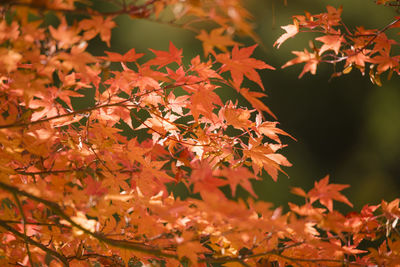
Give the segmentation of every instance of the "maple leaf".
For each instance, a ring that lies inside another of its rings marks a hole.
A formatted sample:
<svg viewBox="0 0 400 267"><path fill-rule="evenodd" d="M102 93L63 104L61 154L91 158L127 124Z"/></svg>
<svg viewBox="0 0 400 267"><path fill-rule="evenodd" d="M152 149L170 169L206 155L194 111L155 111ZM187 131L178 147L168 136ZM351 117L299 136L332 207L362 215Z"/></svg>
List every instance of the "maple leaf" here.
<svg viewBox="0 0 400 267"><path fill-rule="evenodd" d="M0 0L0 6L6 3L6 18L0 21L0 199L2 205L0 209L0 267L16 263L26 266L40 264L86 266L96 261L105 266L126 264L163 264L169 267L184 265L204 266L215 263L226 266L253 265L317 265L399 266L400 241L396 232L400 218L399 199L373 206L366 205L360 213L352 212L345 216L333 209L333 200L352 205L340 192L348 185L329 184L328 177L322 178L308 193L297 187L291 192L306 198L306 204L302 206L289 203L290 211L286 213L266 202L240 199L236 194L239 185L256 197L251 181L264 170L275 180L282 167L291 165L277 150L284 147L279 136L288 134L277 128L277 122L265 121L262 112L272 113L261 99L265 94L241 87L245 78L262 86L257 70L267 68L266 63L250 58L256 46L240 49L229 33L245 33L257 40L252 30L250 16L237 0L204 1L198 0L126 1L126 5L105 11L90 9L88 0L21 0L23 6ZM399 73L399 56L389 53L396 42L388 38L384 32L400 25L399 18L379 30L358 28L354 33L341 22L341 10L328 6L327 12L315 15L294 16L294 24L282 27L286 32L274 43L277 47L303 29L320 34L316 41L322 42L321 49L313 48L314 52L296 52L298 57L285 65L305 63L301 76L307 72L315 73L318 62L334 63L346 61L345 68L357 67L363 72L367 62L371 64L370 76L378 79L380 72ZM205 26L197 21L210 21L220 26L208 33L200 29L197 38L203 41L206 55L213 53L206 63L198 55L187 64L182 64L182 52L171 44L167 52L153 50L155 57L143 65L137 60L144 55L133 49L124 54L106 51L104 57L93 56L87 49L89 40L97 36L109 45L116 14L155 19L162 12L176 21L187 22L182 27ZM224 106L216 91L221 84L233 86L257 111L241 107L228 100ZM191 194L201 195L180 199L173 186L181 181ZM49 10L61 21L58 26L49 27L44 19ZM137 128L121 133L120 122L124 121L132 127L131 115L140 123ZM238 201L228 200L221 186L229 187ZM78 14L69 25L63 13ZM121 63L117 70L102 60ZM141 134L135 131L145 127L150 134ZM397 1L378 0L378 4L390 4ZM81 107L81 100L90 100L90 104ZM371 240L377 249L367 248ZM222 50L225 54L216 55L215 50ZM317 201L324 207L314 207ZM232 55L228 52L233 44ZM119 1L108 1L110 5Z"/></svg>
<svg viewBox="0 0 400 267"><path fill-rule="evenodd" d="M347 56L345 67L351 66L354 65L358 68L359 68L362 73L364 73L365 67L365 63L370 61L370 57L368 55L370 51L371 50L365 49L362 51L355 51L355 49L347 49L349 50L344 50L344 52Z"/></svg>
<svg viewBox="0 0 400 267"><path fill-rule="evenodd" d="M275 41L274 46L277 46L278 49L284 41L285 42L287 39L292 38L299 32L299 25L297 21L298 20L294 20L294 24L290 24L285 26L281 26L281 28L285 30L286 32L278 38L276 42Z"/></svg>
<svg viewBox="0 0 400 267"><path fill-rule="evenodd" d="M84 181L86 184L86 188L85 192L89 195L101 196L107 193L109 189L102 187L102 183L99 181L94 180L92 177L88 176L88 177L84 179Z"/></svg>
<svg viewBox="0 0 400 267"><path fill-rule="evenodd" d="M291 164L285 157L280 154L274 153L281 147L279 146L266 143L261 143L261 139L255 139L251 138L248 146L243 152L246 158L250 158L253 169L255 174L259 174L262 169L265 169L270 176L271 176L274 181L277 181L278 171L287 174L281 169L280 165L287 166L291 166Z"/></svg>
<svg viewBox="0 0 400 267"><path fill-rule="evenodd" d="M300 51L293 51L291 52L297 56L297 57L285 63L281 68L285 68L292 65L305 62L305 65L302 71L299 76L300 79L305 73L309 72L314 75L315 75L317 67L317 66L319 62L318 55L317 57L316 53L311 53L307 51L309 50L304 49L304 52Z"/></svg>
<svg viewBox="0 0 400 267"><path fill-rule="evenodd" d="M128 95L131 94L133 88L138 87L141 93L142 92L156 88L159 88L159 83L154 79L139 72L139 73L127 68L126 69L124 64L121 65L125 68L123 72L115 71L117 72L111 72L115 76L105 81L105 84L111 84L110 89L115 92L121 90L127 93Z"/></svg>
<svg viewBox="0 0 400 267"><path fill-rule="evenodd" d="M210 252L210 250L203 246L200 242L196 241L191 241L192 238L193 240L192 234L190 233L185 232L180 240L182 240L179 245L178 243L177 253L178 257L182 259L184 257L185 257L190 260L191 264L196 264L198 261L198 254L201 253L205 253Z"/></svg>
<svg viewBox="0 0 400 267"><path fill-rule="evenodd" d="M291 187L291 193L302 197L307 197L307 193L301 188L297 187L293 187L292 189Z"/></svg>
<svg viewBox="0 0 400 267"><path fill-rule="evenodd" d="M212 169L209 163L205 161L202 161L196 164L198 165L193 170L191 175L190 182L193 183L193 193L199 193L203 200L209 199L210 195L215 195L219 198L225 199L226 198L223 194L218 188L228 184L228 181L215 177Z"/></svg>
<svg viewBox="0 0 400 267"><path fill-rule="evenodd" d="M81 31L78 27L69 27L64 17L61 17L61 22L57 29L56 30L53 26L49 26L49 30L53 38L58 41L58 44L59 48L69 48L73 45L79 42L82 38L78 33Z"/></svg>
<svg viewBox="0 0 400 267"><path fill-rule="evenodd" d="M343 36L331 35L327 35L320 37L316 38L316 40L324 43L320 49L319 51L319 55L323 54L325 51L330 50L332 50L336 53L334 54L338 54L342 43L345 40ZM340 34L340 31L337 33Z"/></svg>
<svg viewBox="0 0 400 267"><path fill-rule="evenodd" d="M335 26L339 25L339 24L341 20L341 14L343 9L342 6L338 8L337 9L333 7L328 5L326 8L328 12L327 15L327 24L330 26Z"/></svg>
<svg viewBox="0 0 400 267"><path fill-rule="evenodd" d="M271 115L274 119L278 119L277 118L274 114L259 98L267 96L263 93L259 92L254 92L247 88L241 88L240 90L240 94L256 109L261 112L264 111Z"/></svg>
<svg viewBox="0 0 400 267"><path fill-rule="evenodd" d="M273 140L279 143L281 143L280 139L278 135L278 134L283 135L289 136L290 137L294 140L297 140L289 134L282 130L276 127L278 123L279 122L275 122L265 121L260 124L256 126L256 130L260 133L267 136Z"/></svg>
<svg viewBox="0 0 400 267"><path fill-rule="evenodd" d="M180 50L175 47L172 42L170 42L169 46L169 50L168 52L164 51L160 51L151 49L148 49L153 52L156 56L156 58L150 60L144 65L158 65L158 69L162 68L162 67L174 62L178 63L180 66L182 62L181 60L182 58L182 49Z"/></svg>
<svg viewBox="0 0 400 267"><path fill-rule="evenodd" d="M3 43L4 40L12 40L12 41L17 39L20 33L18 27L19 29L19 25L14 20L8 27L6 20L2 20L0 23L0 43Z"/></svg>
<svg viewBox="0 0 400 267"><path fill-rule="evenodd" d="M70 53L65 52L61 52L57 57L62 60L63 60L62 65L67 71L74 69L82 73L86 73L87 69L87 64L90 63L96 62L96 58L87 52L85 50L88 44L86 43L82 43L78 46L73 46Z"/></svg>
<svg viewBox="0 0 400 267"><path fill-rule="evenodd" d="M56 92L57 96L67 104L70 108L72 111L71 97L76 97L74 98L83 97L85 96L77 92L69 90L61 90L63 91L58 91ZM51 86L52 90L57 89L53 87L52 87Z"/></svg>
<svg viewBox="0 0 400 267"><path fill-rule="evenodd" d="M395 40L391 39L388 38L385 33L381 33L379 34L378 34L374 41L375 43L375 44L373 48L374 53L376 51L382 53L389 53L391 49L392 45L396 45L398 44Z"/></svg>
<svg viewBox="0 0 400 267"><path fill-rule="evenodd" d="M400 218L400 209L399 207L400 199L398 198L390 202L389 203L383 200L381 202L381 207L386 217L390 219L396 218Z"/></svg>
<svg viewBox="0 0 400 267"><path fill-rule="evenodd" d="M217 105L222 106L222 102L220 98L213 90L217 88L209 84L201 85L197 84L193 87L197 89L190 97L190 111L193 116L195 120L198 120L201 114L209 118L213 118L213 111Z"/></svg>
<svg viewBox="0 0 400 267"><path fill-rule="evenodd" d="M107 46L110 47L111 31L116 25L116 24L111 16L104 18L100 16L94 16L90 19L85 19L81 21L80 21L79 25L80 29L82 29L86 31L83 37L85 40L89 40L96 36L98 34L99 34L102 41L106 42ZM101 25L101 27L98 26Z"/></svg>
<svg viewBox="0 0 400 267"><path fill-rule="evenodd" d="M99 57L99 58L113 62L132 62L136 61L144 55L144 53L136 53L135 48L133 48L127 52L123 55L114 52L104 51L107 55L107 57Z"/></svg>
<svg viewBox="0 0 400 267"><path fill-rule="evenodd" d="M0 67L0 71L1 70L4 68L6 72L10 72L16 70L18 66L19 61L24 57L19 53L11 49L3 48L4 47L0 48L0 60L2 63Z"/></svg>
<svg viewBox="0 0 400 267"><path fill-rule="evenodd" d="M191 63L190 70L198 73L199 77L203 79L204 80L212 78L215 78L222 79L222 78L216 71L212 69L213 66L211 60L207 61L209 62L204 63L200 61L200 56L197 56L191 60Z"/></svg>
<svg viewBox="0 0 400 267"><path fill-rule="evenodd" d="M327 209L321 208L315 208L309 203L306 204L302 206L299 206L289 202L288 204L291 211L292 211L302 216L307 216L315 218L322 218L323 215L326 210ZM300 192L293 192L298 190L291 190L293 191L291 192L296 194Z"/></svg>
<svg viewBox="0 0 400 267"><path fill-rule="evenodd" d="M374 64L377 64L377 73L379 74L389 69L393 69L397 67L399 64L400 60L400 56L391 57L388 52L383 52L381 51L380 55L375 56L370 59L370 62Z"/></svg>
<svg viewBox="0 0 400 267"><path fill-rule="evenodd" d="M333 212L333 200L345 203L351 207L354 207L349 200L343 195L339 191L349 187L349 185L335 184L329 184L329 177L327 174L322 180L314 182L314 188L309 191L307 195L310 199L311 204L317 200L323 205L328 208L329 211Z"/></svg>
<svg viewBox="0 0 400 267"><path fill-rule="evenodd" d="M165 118L160 116L158 116L151 114L151 117L147 119L137 128L135 129L140 129L144 128L146 129L150 129L156 133L157 134L165 136L168 133L174 133L179 129L172 122L178 118L174 115L166 116Z"/></svg>
<svg viewBox="0 0 400 267"><path fill-rule="evenodd" d="M260 60L255 59L250 57L257 45L252 46L240 49L236 44L232 51L231 57L228 53L223 54L219 54L215 57L217 61L223 64L221 69L221 73L228 71L230 71L233 81L233 83L236 88L240 88L243 81L244 76L250 80L255 82L264 90L265 90L260 77L256 70L257 69L269 69L274 70L275 68L267 64Z"/></svg>
<svg viewBox="0 0 400 267"><path fill-rule="evenodd" d="M242 167L232 168L224 167L220 170L216 171L215 175L226 177L226 178L229 182L229 186L230 186L232 192L232 196L236 196L236 190L238 185L240 185L248 192L254 197L257 198L257 196L254 191L251 183L249 180L250 178L255 179L260 179L258 177L253 174L255 173L250 172L248 168Z"/></svg>
<svg viewBox="0 0 400 267"><path fill-rule="evenodd" d="M223 114L225 119L227 123L238 129L247 129L253 125L254 123L249 120L249 119L251 115L251 111L246 109L242 109L234 107L232 103L228 103L230 104L224 109L223 110Z"/></svg>
<svg viewBox="0 0 400 267"><path fill-rule="evenodd" d="M227 46L232 46L240 44L232 40L232 38L228 35L223 35L223 34L225 30L224 28L217 28L212 30L211 31L209 35L205 30L201 30L200 34L196 36L196 38L202 41L204 53L205 56L213 52L214 47L218 48L219 49L224 52L227 52Z"/></svg>

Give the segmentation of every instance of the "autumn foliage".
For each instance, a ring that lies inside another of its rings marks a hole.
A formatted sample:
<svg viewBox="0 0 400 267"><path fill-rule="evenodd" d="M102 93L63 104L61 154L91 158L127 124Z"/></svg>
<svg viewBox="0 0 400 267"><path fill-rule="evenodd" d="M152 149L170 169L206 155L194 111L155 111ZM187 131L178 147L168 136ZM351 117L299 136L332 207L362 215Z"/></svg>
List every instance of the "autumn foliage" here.
<svg viewBox="0 0 400 267"><path fill-rule="evenodd" d="M348 185L330 184L328 176L318 181L309 192L295 187L291 192L305 199L303 204L288 203L290 211L285 212L269 203L258 201L251 183L265 173L275 180L291 164L280 152L284 146L281 136L293 137L278 127L275 115L263 102L264 88L258 70L275 70L268 64L252 57L256 45L247 47L234 40L235 34L244 34L258 41L251 25L251 17L239 0L198 1L156 0L140 1L108 0L115 8L111 10L98 10L90 1L68 0L2 0L1 4L0 45L0 266L214 266L344 266L400 266L399 199L374 205L365 205L361 211L344 215L334 209L334 200L353 206L341 192ZM386 30L400 27L399 17L381 30L358 28L352 32L341 19L342 8L327 7L327 13L293 16L293 24L282 27L286 32L274 44L278 46L303 31L312 31L320 34L311 45L312 51L293 51L296 56L282 67L305 63L301 76L308 72L315 74L319 63L339 64L333 76L347 74L353 67L369 74L373 82L380 83L380 75L385 72L399 73L399 55L391 55L391 46L397 42L386 37ZM120 15L128 15L133 19L166 21L198 32L196 38L203 43L204 53L182 64L182 50L170 42L168 51L148 50L146 56L133 48L124 54L113 52L111 33L117 25L114 19ZM101 55L89 53L90 41L97 37L110 48ZM224 103L216 91L222 88L247 101L248 108L231 99ZM178 184L184 185L190 197L182 198L170 190ZM238 185L246 190L251 198L234 201ZM198 21L212 21L214 28L200 28ZM57 22L50 25L46 19L49 13L56 17ZM378 1L378 4L396 5L398 1ZM85 108L76 104L83 99L90 102Z"/></svg>

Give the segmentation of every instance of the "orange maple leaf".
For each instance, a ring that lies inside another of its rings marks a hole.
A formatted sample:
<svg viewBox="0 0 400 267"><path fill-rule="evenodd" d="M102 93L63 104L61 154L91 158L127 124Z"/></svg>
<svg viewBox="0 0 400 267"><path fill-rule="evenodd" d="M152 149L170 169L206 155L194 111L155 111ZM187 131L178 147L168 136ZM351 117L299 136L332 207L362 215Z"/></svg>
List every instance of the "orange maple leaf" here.
<svg viewBox="0 0 400 267"><path fill-rule="evenodd" d="M342 43L344 41L344 37L343 36L331 35L327 35L320 37L316 38L316 40L324 43L320 49L319 51L319 55L323 54L325 51L330 50L332 50L336 53L334 54L338 54ZM340 31L337 33L340 34Z"/></svg>
<svg viewBox="0 0 400 267"><path fill-rule="evenodd" d="M225 30L224 28L217 28L212 30L211 31L209 35L205 30L201 30L200 34L196 36L196 38L202 41L205 56L213 52L214 47L218 48L219 49L224 52L227 52L227 46L232 46L240 44L232 40L232 38L228 35L223 35L223 34Z"/></svg>
<svg viewBox="0 0 400 267"><path fill-rule="evenodd" d="M240 91L240 93L252 106L254 108L261 112L264 111L271 115L274 119L278 119L277 118L274 114L259 98L266 96L264 93L258 92L253 92L251 91L247 88L241 88Z"/></svg>
<svg viewBox="0 0 400 267"><path fill-rule="evenodd" d="M314 75L315 75L317 67L319 60L316 54L317 53L311 53L307 51L309 50L304 49L304 52L300 51L293 51L291 52L297 56L297 57L285 63L281 68L285 68L292 65L305 62L305 65L302 71L299 76L300 79L305 73L309 72Z"/></svg>
<svg viewBox="0 0 400 267"><path fill-rule="evenodd" d="M79 34L80 30L78 27L71 27L67 25L66 19L62 16L61 21L61 22L57 29L56 30L53 26L49 26L49 30L53 38L58 41L58 47L61 48L69 48L73 45L79 42L82 38Z"/></svg>
<svg viewBox="0 0 400 267"><path fill-rule="evenodd" d="M281 168L280 165L285 166L291 166L291 164L282 154L274 153L282 146L265 143L262 143L260 138L258 139L250 139L249 144L247 149L243 150L244 157L251 159L251 163L255 174L259 174L263 168L271 176L274 181L277 181L278 170L287 175Z"/></svg>
<svg viewBox="0 0 400 267"><path fill-rule="evenodd" d="M253 122L249 120L251 115L251 110L239 108L235 107L232 103L228 103L230 104L224 108L226 109L223 109L223 114L225 119L227 123L231 125L235 128L244 130L249 128L249 127L253 126Z"/></svg>
<svg viewBox="0 0 400 267"><path fill-rule="evenodd" d="M254 191L251 183L249 179L259 179L258 177L253 174L255 173L250 172L248 168L242 167L233 168L227 167L223 167L221 171L220 169L216 174L217 175L223 176L227 178L232 192L232 196L236 196L236 190L238 185L240 185L248 192L254 197L257 198L257 196Z"/></svg>
<svg viewBox="0 0 400 267"><path fill-rule="evenodd" d="M84 179L84 180L86 184L86 188L85 190L86 194L90 195L101 196L108 192L108 189L103 187L102 188L102 183L99 181L94 180L92 177L88 176L88 177Z"/></svg>
<svg viewBox="0 0 400 267"><path fill-rule="evenodd" d="M178 63L180 66L182 62L181 60L182 58L182 49L178 49L174 46L172 42L170 42L169 47L169 51L161 51L150 49L156 56L156 58L150 60L145 64L146 66L153 65L158 65L158 69L162 68L162 67L174 62Z"/></svg>
<svg viewBox="0 0 400 267"><path fill-rule="evenodd" d="M259 132L262 134L267 136L273 140L279 143L281 143L280 139L278 135L279 134L288 136L295 140L297 140L289 134L282 130L276 127L278 123L278 122L265 121L258 125L257 128L258 132Z"/></svg>
<svg viewBox="0 0 400 267"><path fill-rule="evenodd" d="M233 84L236 88L240 88L243 81L244 75L250 80L255 82L264 90L263 84L259 75L255 69L269 69L274 70L275 68L267 64L260 60L255 59L250 57L257 45L252 46L240 49L236 44L232 51L231 57L228 53L220 54L216 56L217 61L223 64L221 71L222 72L230 71L233 80Z"/></svg>
<svg viewBox="0 0 400 267"><path fill-rule="evenodd" d="M117 24L113 21L113 17L107 17L105 20L103 17L99 16L94 16L90 19L86 19L82 20L79 24L79 27L84 30L85 30L84 36L83 36L85 40L89 40L93 38L98 34L99 34L102 41L106 42L107 46L110 47L111 31L116 25Z"/></svg>
<svg viewBox="0 0 400 267"><path fill-rule="evenodd" d="M127 52L123 55L122 55L118 53L106 51L105 52L107 55L107 57L99 57L102 59L107 60L113 62L133 62L140 58L145 54L143 53L136 53L135 48L133 48Z"/></svg>
<svg viewBox="0 0 400 267"><path fill-rule="evenodd" d="M399 64L400 60L400 56L397 56L391 57L388 52L382 52L381 50L380 54L370 59L370 62L378 65L377 68L377 72L378 74L384 72L389 69L393 69L397 67Z"/></svg>
<svg viewBox="0 0 400 267"><path fill-rule="evenodd" d="M197 89L195 91L190 97L191 106L190 104L191 113L196 121L198 120L200 115L201 114L209 118L213 118L213 111L217 105L222 106L222 102L218 95L214 91L215 87L208 84L202 85L196 85L192 87Z"/></svg>
<svg viewBox="0 0 400 267"><path fill-rule="evenodd" d="M328 208L329 211L333 212L333 200L345 203L351 207L353 207L352 203L343 195L339 191L349 187L349 185L337 184L329 184L329 174L319 181L315 181L314 188L310 190L307 194L310 199L311 204L312 203L318 200L323 205Z"/></svg>

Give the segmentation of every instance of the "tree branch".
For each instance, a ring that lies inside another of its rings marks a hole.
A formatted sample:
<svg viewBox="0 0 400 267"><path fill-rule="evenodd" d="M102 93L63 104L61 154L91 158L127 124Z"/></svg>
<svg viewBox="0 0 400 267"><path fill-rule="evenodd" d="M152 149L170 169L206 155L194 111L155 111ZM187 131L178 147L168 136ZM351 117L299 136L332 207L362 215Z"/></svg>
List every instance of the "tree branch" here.
<svg viewBox="0 0 400 267"><path fill-rule="evenodd" d="M57 252L34 240L26 235L19 232L12 227L7 224L3 221L0 220L0 227L1 227L8 231L12 233L17 237L24 240L25 242L35 246L37 247L61 261L65 267L69 266L69 263L67 258L63 255Z"/></svg>
<svg viewBox="0 0 400 267"><path fill-rule="evenodd" d="M140 252L159 257L178 259L178 255L164 252L162 248L158 248L148 245L141 243L134 242L123 240L117 240L108 238L103 235L104 234L92 232L80 225L73 221L68 215L64 213L60 206L56 203L33 195L27 192L21 190L16 187L0 182L0 188L1 188L11 193L24 196L36 201L42 203L48 207L56 214L69 223L74 227L82 231L86 234L95 238L102 242L112 246ZM7 225L3 222L2 221L0 225Z"/></svg>
<svg viewBox="0 0 400 267"><path fill-rule="evenodd" d="M112 16L110 17L127 14L133 17L140 18L148 18L150 14L148 7L153 4L154 1L150 1L142 5L137 6L132 4L130 5L124 5L121 10L114 11L102 12L88 8L87 9L79 8L70 9L64 8L58 8L50 6L40 3L36 3L35 1L29 2L24 2L16 1L10 0L12 1L0 1L0 5L13 6L21 6L26 7L44 12L57 12L73 14L77 15L108 16Z"/></svg>
<svg viewBox="0 0 400 267"><path fill-rule="evenodd" d="M105 104L88 108L75 111L68 113L63 114L50 117L34 121L23 123L17 123L2 125L0 125L0 129L16 128L21 127L26 127L32 125L34 125L49 121L56 119L59 119L65 117L72 116L80 114L89 112L97 109L115 106L119 106L131 100L132 99L127 99L122 101L114 103L109 104Z"/></svg>
<svg viewBox="0 0 400 267"><path fill-rule="evenodd" d="M21 215L23 228L24 235L27 236L26 233L26 219L21 203L19 198L17 194L15 193L13 193L13 196L17 205L19 211ZM29 262L31 266L34 266L30 250L29 245L26 241L25 244L25 246L27 251Z"/></svg>
<svg viewBox="0 0 400 267"><path fill-rule="evenodd" d="M31 225L46 226L51 226L63 228L71 228L70 226L61 224L54 223L50 223L32 222L28 222L30 221L24 223L27 225ZM20 221L12 220L0 220L0 222L6 223L9 224L18 224L22 223Z"/></svg>
<svg viewBox="0 0 400 267"><path fill-rule="evenodd" d="M171 89L183 86L198 84L204 81L199 81L199 82L184 84L173 84L151 90L141 94L135 95L129 98L115 103L111 103L99 105L87 108L86 109L82 109L67 113L50 117L29 122L18 123L14 123L10 124L0 125L0 129L8 129L12 128L25 127L38 124L49 121L66 117L87 113L94 110L116 106L122 106L126 103L132 101L132 97L141 97L149 94L153 92L162 91L167 89ZM135 104L134 103L135 107L140 107Z"/></svg>

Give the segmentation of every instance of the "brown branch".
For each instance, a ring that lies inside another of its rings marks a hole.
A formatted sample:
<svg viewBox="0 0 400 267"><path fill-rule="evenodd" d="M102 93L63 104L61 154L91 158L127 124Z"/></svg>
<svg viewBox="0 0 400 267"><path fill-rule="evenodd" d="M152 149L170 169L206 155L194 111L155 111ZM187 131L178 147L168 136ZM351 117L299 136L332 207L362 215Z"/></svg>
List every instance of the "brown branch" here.
<svg viewBox="0 0 400 267"><path fill-rule="evenodd" d="M163 248L159 248L144 244L125 240L119 240L111 239L100 233L90 231L73 221L68 215L63 212L61 208L57 203L43 199L21 190L16 187L0 182L0 188L1 188L13 194L24 196L36 201L44 204L47 206L56 214L76 228L106 244L112 246L126 249L140 252L160 257L179 259L175 253L166 252ZM285 250L292 247L299 246L305 242L299 242L284 247L257 254L241 255L237 257L229 257L211 258L199 259L198 262L217 263L236 262L243 265L245 259L257 258L270 255L271 256L277 256L295 263L302 262L325 263L334 263L347 264L362 266L364 265L361 264L344 259L345 260L327 259L308 259L291 257L280 254ZM0 220L0 226L13 233L27 242L40 248L60 259L64 263L68 263L68 258L53 251L46 247L42 244L35 241L11 227L6 222Z"/></svg>
<svg viewBox="0 0 400 267"><path fill-rule="evenodd" d="M95 253L89 253L79 256L71 256L67 257L69 261L70 260L75 260L73 259L80 260L84 260L93 258L100 259L105 259L112 262L112 263L116 265L111 265L114 266L118 266L125 267L126 265L122 263L121 262L116 256L107 256Z"/></svg>
<svg viewBox="0 0 400 267"><path fill-rule="evenodd" d="M298 262L308 262L319 263L323 262L330 263L338 263L342 264L346 266L349 265L364 266L364 264L354 262L344 259L345 260L325 259L308 259L291 257L280 254L286 250L290 248L298 246L304 244L304 242L298 242L293 244L283 247L264 252L255 254L241 255L236 257L232 257L226 256L228 257L212 258L200 259L199 262L216 263L224 263L233 262L244 263L244 260L254 258L258 258L266 256L277 256L292 262L297 265L301 266Z"/></svg>
<svg viewBox="0 0 400 267"><path fill-rule="evenodd" d="M47 170L43 171L31 172L21 171L15 170L17 174L30 176L41 175L54 174L69 173L78 171L82 171L85 169L70 169L66 170Z"/></svg>
<svg viewBox="0 0 400 267"><path fill-rule="evenodd" d="M126 103L132 101L132 97L141 97L145 95L149 94L153 92L166 90L167 89L171 89L182 86L189 85L197 84L204 81L199 81L199 82L188 84L178 84L176 85L174 84L154 89L138 95L134 95L131 97L127 99L114 103L109 103L78 110L71 112L42 119L37 120L35 121L20 123L14 123L10 124L0 125L0 129L7 129L12 128L25 127L38 124L49 121L66 117L73 116L90 112L98 109L111 107L118 106L124 106L122 105ZM139 106L134 104L136 108L137 107Z"/></svg>
<svg viewBox="0 0 400 267"><path fill-rule="evenodd" d="M26 226L26 218L21 204L20 199L19 199L17 194L15 193L13 193L13 196L17 205L19 211L21 215L22 220L23 230L25 236L27 235ZM29 262L31 266L35 266L33 264L32 256L30 250L29 245L26 241L25 244L25 246L27 251Z"/></svg>
<svg viewBox="0 0 400 267"><path fill-rule="evenodd" d="M45 226L51 226L63 228L71 228L70 226L62 224L52 223L33 222L26 221L28 222L25 222L26 225L30 225ZM0 222L6 223L9 224L18 224L22 223L20 221L12 220L0 220Z"/></svg>
<svg viewBox="0 0 400 267"><path fill-rule="evenodd" d="M82 231L86 234L108 245L129 250L132 250L159 257L178 259L178 256L175 254L164 252L162 248L159 248L141 243L128 241L124 240L118 240L112 239L105 237L102 233L92 232L87 229L73 221L62 209L57 203L35 196L25 191L21 190L16 187L0 182L0 188L1 188L11 193L13 193L27 197L35 201L42 203L52 210L56 214L69 223L74 227ZM0 227L4 224L7 225L3 222L1 222ZM12 227L8 226L7 230ZM24 234L18 233L22 235Z"/></svg>
<svg viewBox="0 0 400 267"><path fill-rule="evenodd" d="M39 248L52 256L56 258L61 262L62 262L64 266L69 266L69 263L67 258L63 255L57 252L34 240L26 235L22 233L21 233L3 221L0 221L0 227L1 227L10 232L15 236L19 238L24 240L25 242L35 246ZM14 193L18 194L17 192Z"/></svg>
<svg viewBox="0 0 400 267"><path fill-rule="evenodd" d="M105 168L111 175L116 176L116 174L112 172L112 171L105 163L100 157L95 150L92 145L93 144L88 143L89 150L92 151L96 158L100 163L100 164L104 166Z"/></svg>
<svg viewBox="0 0 400 267"><path fill-rule="evenodd" d="M0 129L7 129L12 128L25 127L38 124L56 119L59 119L65 117L77 115L89 112L94 110L115 106L120 106L125 103L131 100L132 99L127 99L122 101L114 103L109 104L105 104L88 108L75 111L68 113L63 114L50 117L34 121L23 123L17 123L2 125L0 125Z"/></svg>
<svg viewBox="0 0 400 267"><path fill-rule="evenodd" d="M149 1L149 2L139 6L131 5L127 6L127 5L123 6L122 9L115 11L102 12L90 9L90 8L85 9L81 8L69 9L52 7L45 4L35 3L35 1L29 2L22 2L16 1L10 0L12 1L0 1L0 5L13 6L21 6L26 7L44 12L57 12L73 14L78 15L101 16L109 16L111 17L121 15L129 15L136 18L148 18L150 14L148 11L148 7L155 1Z"/></svg>
<svg viewBox="0 0 400 267"><path fill-rule="evenodd" d="M396 23L400 21L400 17L387 25L377 32L373 34L357 35L349 35L352 37L360 37L365 36L367 37L372 36L369 40L365 45L361 47L356 49L352 54L340 57L330 53L323 55L322 55L320 62L331 63L337 63L347 59L351 56L354 56L362 52L370 45L371 45L374 40L382 33L383 33ZM326 60L322 59L328 57L332 57L335 59L330 60Z"/></svg>
<svg viewBox="0 0 400 267"><path fill-rule="evenodd" d="M352 265L361 266L365 266L365 264L354 262L344 259L345 260L326 259L311 259L299 258L291 257L280 254L270 254L276 256L277 256L290 261L293 262L306 262L319 263L323 262L330 263L338 263L344 266Z"/></svg>
<svg viewBox="0 0 400 267"><path fill-rule="evenodd" d="M385 32L387 30L392 26L398 22L400 21L400 18L397 19L388 24L383 28L376 33L375 36L373 36L361 49L360 47L358 52L360 52L368 47L380 34Z"/></svg>
<svg viewBox="0 0 400 267"><path fill-rule="evenodd" d="M66 173L70 173L82 171L83 171L87 170L83 168L78 168L77 169L73 169L53 170L46 170L35 172L31 172L21 171L15 170L16 173L22 175L32 176L39 175L58 174ZM139 171L137 170L132 170L134 169L129 170L122 168L120 169L114 169L116 170L109 169L108 171L113 173L117 172L118 173L133 173ZM93 170L97 172L99 170L97 169Z"/></svg>

